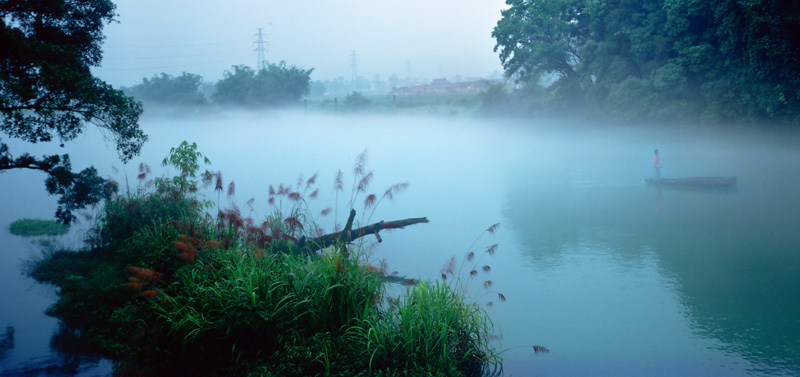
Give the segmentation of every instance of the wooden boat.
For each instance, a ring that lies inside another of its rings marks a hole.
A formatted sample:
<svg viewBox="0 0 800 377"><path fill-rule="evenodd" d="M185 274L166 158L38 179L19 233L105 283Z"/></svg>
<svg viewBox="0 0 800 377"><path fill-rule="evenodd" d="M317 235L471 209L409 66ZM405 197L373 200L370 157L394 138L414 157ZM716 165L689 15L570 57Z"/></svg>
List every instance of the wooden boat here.
<svg viewBox="0 0 800 377"><path fill-rule="evenodd" d="M671 186L684 186L707 187L728 187L736 185L737 179L734 175L734 177L699 177L677 178L668 179L666 178L659 179L649 178L645 179L645 182L652 185Z"/></svg>

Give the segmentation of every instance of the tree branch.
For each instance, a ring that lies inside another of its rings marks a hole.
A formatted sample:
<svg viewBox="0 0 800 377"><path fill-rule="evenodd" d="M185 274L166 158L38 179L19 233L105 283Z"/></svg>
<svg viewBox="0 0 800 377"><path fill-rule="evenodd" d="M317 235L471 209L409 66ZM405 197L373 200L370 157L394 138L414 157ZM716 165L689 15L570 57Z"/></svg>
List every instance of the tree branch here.
<svg viewBox="0 0 800 377"><path fill-rule="evenodd" d="M290 246L280 247L278 251L292 251L298 253L305 253L310 254L322 249L332 246L339 245L346 245L357 239L374 233L379 242L383 242L378 232L385 229L403 229L404 227L421 223L430 223L426 217L416 218L411 218L386 222L382 221L359 228L354 230L350 229L355 214L355 210L351 210L350 216L346 227L343 231L328 234L312 239L301 238L297 243Z"/></svg>

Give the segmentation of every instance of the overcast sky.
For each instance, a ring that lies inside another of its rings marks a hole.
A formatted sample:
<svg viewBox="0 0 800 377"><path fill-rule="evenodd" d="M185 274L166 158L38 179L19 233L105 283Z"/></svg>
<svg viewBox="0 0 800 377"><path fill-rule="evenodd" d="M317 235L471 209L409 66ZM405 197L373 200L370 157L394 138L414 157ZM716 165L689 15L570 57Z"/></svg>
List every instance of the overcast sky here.
<svg viewBox="0 0 800 377"><path fill-rule="evenodd" d="M341 76L348 80L352 77L352 53L355 52L357 74L371 80L378 73L384 80L394 73L401 79L408 76L429 79L441 77L486 77L503 71L490 34L506 6L504 0L237 0L117 0L118 22L106 26L102 67L96 68L94 73L114 86L130 86L161 72L179 76L183 71L203 76L205 82L215 83L232 65L241 64L256 66L257 28L263 28L267 62L285 61L290 65L313 69L312 80L334 79Z"/></svg>

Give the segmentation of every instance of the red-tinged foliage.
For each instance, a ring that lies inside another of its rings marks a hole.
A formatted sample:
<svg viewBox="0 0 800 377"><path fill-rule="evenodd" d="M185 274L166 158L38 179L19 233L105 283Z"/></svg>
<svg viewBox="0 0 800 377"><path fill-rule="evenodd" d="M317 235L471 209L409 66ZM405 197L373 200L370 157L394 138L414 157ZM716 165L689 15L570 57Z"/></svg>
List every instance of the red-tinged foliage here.
<svg viewBox="0 0 800 377"><path fill-rule="evenodd" d="M474 260L475 254L474 252L470 252L467 256L467 260L470 261Z"/></svg>
<svg viewBox="0 0 800 377"><path fill-rule="evenodd" d="M359 182L357 186L357 192L365 192L368 187L373 177L373 172L370 172L364 176L363 177Z"/></svg>
<svg viewBox="0 0 800 377"><path fill-rule="evenodd" d="M486 265L482 267L483 271L488 272L490 272L491 268L489 265Z"/></svg>
<svg viewBox="0 0 800 377"><path fill-rule="evenodd" d="M163 275L163 274L155 271L151 269L141 268L133 266L128 266L126 269L140 279L145 282L152 284L156 284Z"/></svg>
<svg viewBox="0 0 800 377"><path fill-rule="evenodd" d="M141 181L145 180L148 174L152 173L151 172L150 168L146 163L142 162L139 166L139 174L137 175L137 179Z"/></svg>
<svg viewBox="0 0 800 377"><path fill-rule="evenodd" d="M235 228L240 229L244 227L245 221L241 214L240 209L236 206L234 204L232 208L225 210L221 210L218 218L223 225L227 224Z"/></svg>
<svg viewBox="0 0 800 377"><path fill-rule="evenodd" d="M194 253L197 251L195 246L191 244L185 242L179 241L173 241L174 246L181 252Z"/></svg>
<svg viewBox="0 0 800 377"><path fill-rule="evenodd" d="M550 352L550 350L543 346L535 345L534 344L533 349L535 354L546 354Z"/></svg>
<svg viewBox="0 0 800 377"><path fill-rule="evenodd" d="M251 212L255 209L253 209L253 204L255 200L255 198L250 198L246 203L247 206Z"/></svg>
<svg viewBox="0 0 800 377"><path fill-rule="evenodd" d="M366 197L364 204L364 208L367 209L374 205L377 199L376 195L372 194L370 194L370 195Z"/></svg>
<svg viewBox="0 0 800 377"><path fill-rule="evenodd" d="M490 280L488 280L483 283L484 288L489 289L493 284L494 283Z"/></svg>
<svg viewBox="0 0 800 377"><path fill-rule="evenodd" d="M367 159L367 150L365 149L362 153L357 156L353 171L356 176L365 174L364 173L364 171Z"/></svg>
<svg viewBox="0 0 800 377"><path fill-rule="evenodd" d="M235 194L235 183L232 181L231 181L228 186L227 196L229 197L229 198L234 196Z"/></svg>
<svg viewBox="0 0 800 377"><path fill-rule="evenodd" d="M214 250L215 249L219 249L221 245L220 246L220 242L213 240L209 240L208 242L207 240L204 246L205 248Z"/></svg>
<svg viewBox="0 0 800 377"><path fill-rule="evenodd" d="M414 285L416 284L416 280L414 279L408 279L403 283L406 285Z"/></svg>
<svg viewBox="0 0 800 377"><path fill-rule="evenodd" d="M201 174L202 186L203 187L205 188L211 185L212 182L215 174L208 171L206 171Z"/></svg>
<svg viewBox="0 0 800 377"><path fill-rule="evenodd" d="M273 185L269 185L269 196L273 196L277 193L276 192L274 188Z"/></svg>
<svg viewBox="0 0 800 377"><path fill-rule="evenodd" d="M224 188L223 185L223 181L221 176L221 172L217 172L216 175L215 185L215 189L214 190L218 192L222 192Z"/></svg>
<svg viewBox="0 0 800 377"><path fill-rule="evenodd" d="M268 200L268 204L273 205L275 204L275 199L274 197L270 197Z"/></svg>
<svg viewBox="0 0 800 377"><path fill-rule="evenodd" d="M486 230L488 232L492 234L494 234L499 227L500 225L500 223L495 223Z"/></svg>
<svg viewBox="0 0 800 377"><path fill-rule="evenodd" d="M474 269L472 270L471 270L469 274L471 275L469 276L476 276L478 273L478 271Z"/></svg>
<svg viewBox="0 0 800 377"><path fill-rule="evenodd" d="M441 271L443 274L447 274L451 275L454 274L457 263L455 256L452 256L450 260L444 265Z"/></svg>
<svg viewBox="0 0 800 377"><path fill-rule="evenodd" d="M409 183L405 182L403 183L398 183L390 187L385 191L384 196L393 201L394 195L395 195L409 187Z"/></svg>
<svg viewBox="0 0 800 377"><path fill-rule="evenodd" d="M284 219L284 224L288 227L292 228L293 229L303 229L303 225L302 224L297 218L293 217L288 217Z"/></svg>
<svg viewBox="0 0 800 377"><path fill-rule="evenodd" d="M318 173L314 173L306 182L306 188L310 187L313 183L314 184L318 175Z"/></svg>
<svg viewBox="0 0 800 377"><path fill-rule="evenodd" d="M142 296L143 296L149 299L153 299L157 297L158 295L158 291L154 290L148 290L141 292Z"/></svg>
<svg viewBox="0 0 800 377"><path fill-rule="evenodd" d="M302 198L301 194L297 192L292 192L288 194L288 198L291 200L296 202L301 200Z"/></svg>
<svg viewBox="0 0 800 377"><path fill-rule="evenodd" d="M288 187L284 187L283 183L282 185L281 183L278 188L277 195L283 195L287 194L290 190Z"/></svg>
<svg viewBox="0 0 800 377"><path fill-rule="evenodd" d="M176 255L176 258L183 260L189 263L193 263L194 262L196 257L196 253L190 253L184 252Z"/></svg>
<svg viewBox="0 0 800 377"><path fill-rule="evenodd" d="M130 282L144 284L145 282L141 279L137 277L133 276L132 276L127 279L130 281Z"/></svg>
<svg viewBox="0 0 800 377"><path fill-rule="evenodd" d="M381 260L380 268L380 272L382 275L386 275L387 273L388 268L388 264L385 258Z"/></svg>
<svg viewBox="0 0 800 377"><path fill-rule="evenodd" d="M309 198L314 199L316 199L317 198L319 193L319 189L315 189L309 196Z"/></svg>
<svg viewBox="0 0 800 377"><path fill-rule="evenodd" d="M125 282L127 283L123 283L122 286L127 288L132 289L136 291L141 291L142 287L143 289L144 283L142 282Z"/></svg>
<svg viewBox="0 0 800 377"><path fill-rule="evenodd" d="M321 216L327 216L332 210L332 208L328 207L321 211Z"/></svg>
<svg viewBox="0 0 800 377"><path fill-rule="evenodd" d="M367 264L365 267L367 271L374 273L379 273L379 269L376 267L370 264Z"/></svg>
<svg viewBox="0 0 800 377"><path fill-rule="evenodd" d="M498 246L497 244L494 244L487 248L486 253L487 253L492 256L494 255L496 250Z"/></svg>
<svg viewBox="0 0 800 377"><path fill-rule="evenodd" d="M344 186L343 183L343 172L340 170L338 170L336 175L334 179L334 182L333 187L335 191L342 191Z"/></svg>

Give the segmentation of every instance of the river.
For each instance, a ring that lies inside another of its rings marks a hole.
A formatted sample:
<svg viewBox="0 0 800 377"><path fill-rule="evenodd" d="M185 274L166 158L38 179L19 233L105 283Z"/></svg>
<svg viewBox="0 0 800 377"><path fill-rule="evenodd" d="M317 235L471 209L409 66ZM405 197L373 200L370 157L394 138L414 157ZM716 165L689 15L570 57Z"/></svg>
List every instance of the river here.
<svg viewBox="0 0 800 377"><path fill-rule="evenodd" d="M476 299L487 307L498 337L493 347L503 351L504 376L709 376L800 376L800 195L800 135L786 131L757 132L738 129L691 129L668 127L578 125L565 122L478 120L455 117L326 116L276 113L225 113L202 117L144 118L140 125L150 137L140 156L127 165L120 163L112 146L94 129L62 148L11 142L11 152L70 153L75 169L94 164L102 174L133 188L139 162L145 162L158 174L172 173L159 166L162 158L183 140L193 141L227 182L236 182L235 198L208 196L224 206L233 201L243 208L254 197L252 216L261 219L268 211L268 185L290 184L319 172L320 197L310 205L320 210L334 205L333 179L338 169L351 179L355 158L366 149L369 169L376 174L369 191L379 194L394 183L410 183L393 201L383 201L368 222L426 216L430 222L382 234L383 242L373 250L375 259L385 258L391 270L410 277L435 280L450 257L463 258L474 241L478 251L497 243L496 253L480 260L492 269L467 283ZM33 241L8 234L8 224L21 217L52 218L57 200L46 194L40 173L11 171L0 175L0 274L5 282L0 287L0 374L106 376L112 371L109 361L70 357L67 337L59 333L58 322L43 313L55 301L55 291L22 275L21 264L40 253ZM650 160L654 149L661 151L662 177L738 176L734 189L682 189L649 187L642 180L652 175ZM77 247L89 221L85 220L57 242ZM493 280L492 292L502 292L507 302L483 291L484 280ZM549 348L549 354L533 354L534 344ZM501 223L495 235L483 232L494 223ZM346 200L340 200L338 218L343 221Z"/></svg>

